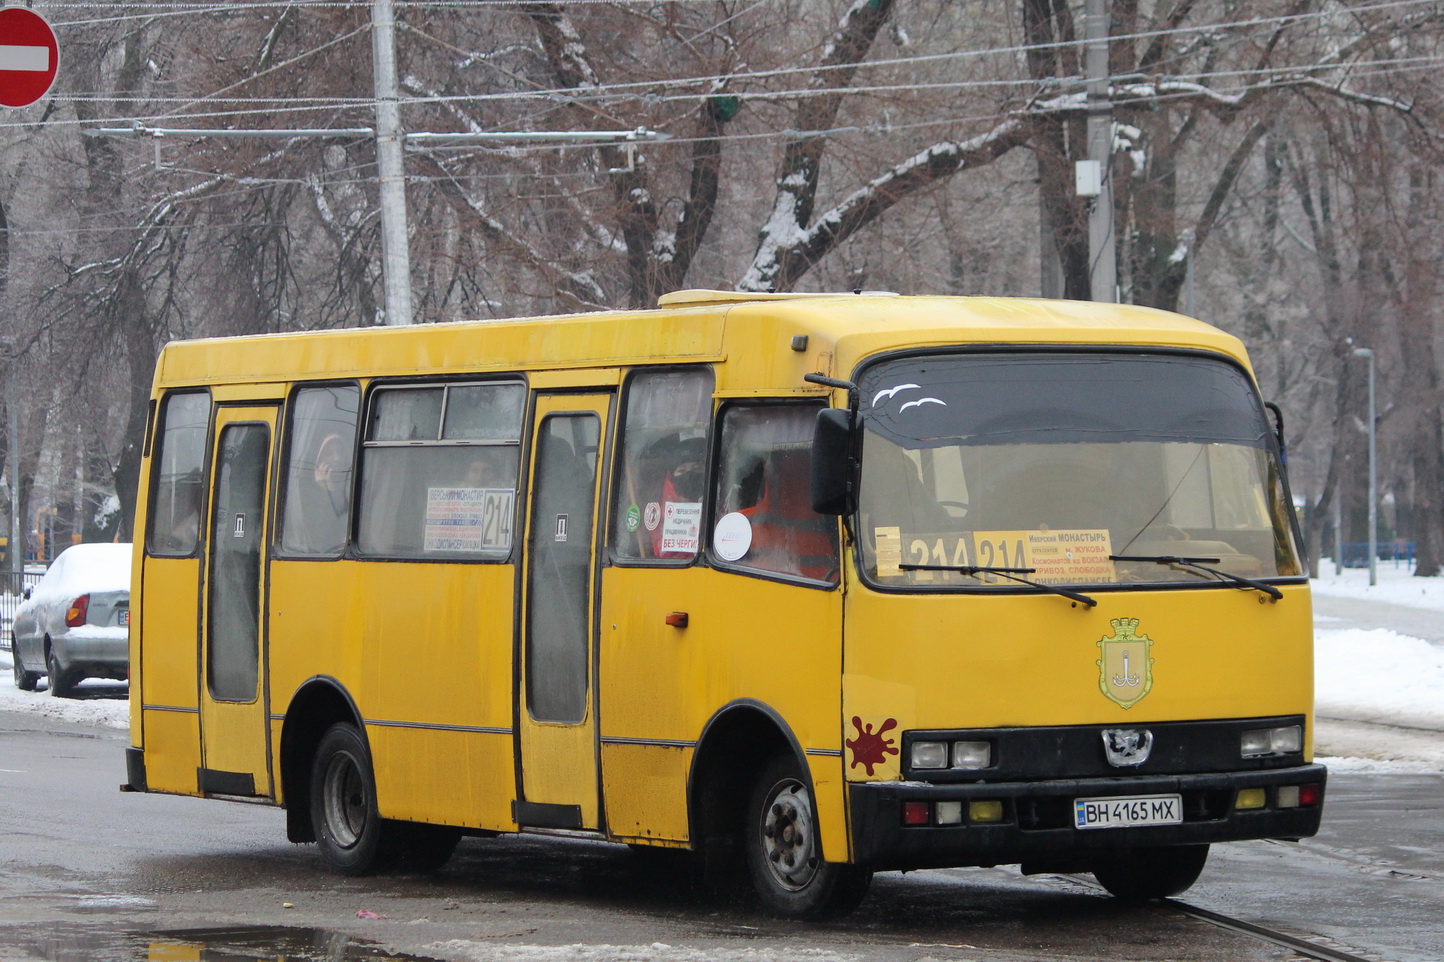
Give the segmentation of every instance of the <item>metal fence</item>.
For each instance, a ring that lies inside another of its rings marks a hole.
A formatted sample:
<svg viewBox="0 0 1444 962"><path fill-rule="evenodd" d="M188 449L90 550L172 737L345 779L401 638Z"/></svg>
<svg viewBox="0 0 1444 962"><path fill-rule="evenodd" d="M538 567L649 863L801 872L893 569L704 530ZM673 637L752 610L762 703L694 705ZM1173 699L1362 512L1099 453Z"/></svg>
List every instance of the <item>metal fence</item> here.
<svg viewBox="0 0 1444 962"><path fill-rule="evenodd" d="M1376 544L1377 554L1377 563L1391 563L1395 566L1412 566L1415 559L1415 541L1381 541ZM1368 567L1368 542L1342 542L1342 567L1354 568Z"/></svg>
<svg viewBox="0 0 1444 962"><path fill-rule="evenodd" d="M6 571L0 573L0 650L9 650L11 643L11 627L16 610L22 601L25 588L34 586L44 575L39 571L19 573Z"/></svg>

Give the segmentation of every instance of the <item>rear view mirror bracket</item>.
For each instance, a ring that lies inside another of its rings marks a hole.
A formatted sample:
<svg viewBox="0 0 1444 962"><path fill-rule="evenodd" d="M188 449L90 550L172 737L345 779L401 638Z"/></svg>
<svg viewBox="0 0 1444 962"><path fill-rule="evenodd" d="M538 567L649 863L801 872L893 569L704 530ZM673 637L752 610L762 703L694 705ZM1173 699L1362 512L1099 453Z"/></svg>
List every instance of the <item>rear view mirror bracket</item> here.
<svg viewBox="0 0 1444 962"><path fill-rule="evenodd" d="M852 382L816 374L806 374L805 381L848 390L848 409L827 408L819 411L814 431L812 452L811 498L814 510L820 514L848 517L855 508L858 467L858 389Z"/></svg>

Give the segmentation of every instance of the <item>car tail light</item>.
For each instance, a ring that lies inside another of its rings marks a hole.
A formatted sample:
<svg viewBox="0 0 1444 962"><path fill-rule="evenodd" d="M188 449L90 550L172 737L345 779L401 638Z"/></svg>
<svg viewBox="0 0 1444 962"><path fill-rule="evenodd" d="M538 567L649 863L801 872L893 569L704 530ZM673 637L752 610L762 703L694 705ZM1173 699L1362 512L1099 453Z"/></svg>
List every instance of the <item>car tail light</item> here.
<svg viewBox="0 0 1444 962"><path fill-rule="evenodd" d="M86 625L89 600L89 594L78 596L72 601L66 614L65 623L68 627L77 627Z"/></svg>

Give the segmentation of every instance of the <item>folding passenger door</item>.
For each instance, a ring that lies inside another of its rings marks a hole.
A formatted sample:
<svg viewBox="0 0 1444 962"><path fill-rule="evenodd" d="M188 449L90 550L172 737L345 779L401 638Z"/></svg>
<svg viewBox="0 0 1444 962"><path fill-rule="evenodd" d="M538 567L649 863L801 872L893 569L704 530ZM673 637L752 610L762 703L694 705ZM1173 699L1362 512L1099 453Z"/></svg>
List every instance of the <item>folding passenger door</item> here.
<svg viewBox="0 0 1444 962"><path fill-rule="evenodd" d="M527 526L518 708L520 791L515 817L522 825L574 829L600 828L595 685L598 481L602 461L602 442L611 401L610 395L542 395L537 398L532 444L532 479Z"/></svg>
<svg viewBox="0 0 1444 962"><path fill-rule="evenodd" d="M267 510L277 408L273 406L222 406L217 410L211 476L215 482L207 528L200 667L202 767L199 784L202 793L266 797L272 795L264 627Z"/></svg>

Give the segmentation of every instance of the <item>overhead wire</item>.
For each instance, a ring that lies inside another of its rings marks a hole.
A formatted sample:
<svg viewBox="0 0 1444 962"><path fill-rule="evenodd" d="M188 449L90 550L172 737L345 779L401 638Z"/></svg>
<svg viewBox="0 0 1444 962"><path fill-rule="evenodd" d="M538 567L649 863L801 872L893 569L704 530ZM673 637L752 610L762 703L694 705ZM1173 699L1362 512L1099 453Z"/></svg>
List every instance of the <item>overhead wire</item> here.
<svg viewBox="0 0 1444 962"><path fill-rule="evenodd" d="M646 89L653 93L648 102L661 103L691 101L713 95L707 92L655 94L656 88L703 84L729 77L738 81L818 73L816 66L745 72L734 75L712 75L599 85L582 90L562 88L434 97L408 97L407 105L520 101L555 98L558 106L586 97L597 101L637 99L637 90ZM263 75L258 74L201 97L160 99L186 106L151 116L196 119L212 117L241 118L254 115L273 115L278 109L294 113L372 108L374 98L315 97L239 98L226 94ZM1313 64L1167 75L1169 81L1197 82L1217 78L1279 77L1294 73L1322 70L1349 70L1367 77L1412 72L1439 64L1441 57L1422 57L1339 63L1324 60ZM847 125L816 132L775 131L729 134L727 140L769 140L806 135L874 134L900 130L913 130L996 120L997 113L965 118L941 118L909 124ZM913 92L1019 87L1036 88L1039 82L1031 77L1006 80L973 80L860 85L847 87L848 95L891 95ZM1209 32L1271 23L1298 22L1325 16L1322 11L1311 14L1252 19L1223 24L1209 24L1113 36L1112 41ZM967 57L1024 52L1040 46L1010 46L865 61L851 66L862 67L901 66ZM122 7L150 10L161 8L182 16L214 12L237 13L237 6L202 3L130 3ZM510 7L509 0L468 0L458 3L435 0L402 0L398 7ZM810 87L787 90L746 91L743 98L758 101L794 98L833 92ZM1328 12L1333 16L1430 5L1431 0L1395 0ZM363 26L271 67L267 73L294 65L368 30ZM368 2L310 0L304 3L246 4L245 11L258 8L369 7ZM486 152L491 155L524 155L530 152L555 151L555 146L518 145ZM181 111L206 103L217 105L239 103L258 104L255 110L213 110L197 113ZM115 8L111 4L85 3L48 4L53 8ZM254 183L308 183L294 178L258 179ZM1082 78L1054 78L1059 87L1082 82ZM701 138L675 137L671 143L685 144ZM592 0L577 0L567 6L590 6ZM1076 46L1077 40L1041 46ZM749 12L768 1L759 0L748 8ZM594 176L592 171L577 171L576 176ZM157 103L156 99L136 98L142 102ZM1184 97L1192 94L1180 93L1162 97ZM196 171L197 176L212 176L209 172ZM1241 94L1249 85L1232 89ZM1 126L29 126L23 122ZM136 14L138 20L154 14ZM77 101L88 95L71 95ZM1363 70L1375 66L1388 69ZM327 178L328 183L345 183ZM1114 80L1135 79L1125 76ZM1227 96L1227 90L1215 92Z"/></svg>
<svg viewBox="0 0 1444 962"><path fill-rule="evenodd" d="M1346 71L1358 76L1384 76L1410 73L1444 64L1444 54L1385 58L1338 63L1326 61L1261 68L1241 68L1148 76L1126 73L1107 78L1112 84L1197 83L1220 79L1256 80L1212 89L1217 97L1238 96L1257 86L1321 71ZM255 105L245 109L220 109L183 113L175 109L147 113L146 119L183 118L192 120L274 115L277 111L298 114L350 109L369 112L375 98L308 97L223 98L218 94L209 96L222 103ZM1038 90L1040 82L1033 78L1018 78L855 85L846 88L850 96L1014 88ZM406 96L402 107L455 104L477 104L534 101L555 96L554 90L536 92L504 91L466 94ZM200 103L201 98L160 98L62 94L53 97L60 102ZM813 88L752 91L736 94L746 102L790 100L831 93ZM74 120L50 118L46 123L55 126L120 124L142 119L129 114L114 117ZM704 101L716 95L701 92L690 94L657 94L645 99L650 105ZM574 90L571 96L560 98L555 106L563 106L562 100L618 101L639 99L632 93L601 97L589 91L579 95ZM1063 92L1076 85L1081 93L1082 77L1049 78L1056 91ZM30 126L33 122L21 119L0 123L0 128Z"/></svg>
<svg viewBox="0 0 1444 962"><path fill-rule="evenodd" d="M684 85L712 85L723 82L740 82L806 74L824 74L831 70L874 69L895 66L912 66L939 61L1077 47L1077 39L1043 44L1015 44L987 48L864 60L856 63L786 67L733 73L674 77L600 84L583 89L590 96ZM1110 43L1184 35L1198 35L1239 28L1304 22L1336 17L1342 14L1357 15L1391 9L1436 6L1438 0L1382 0L1341 11L1335 9L1132 32L1109 36ZM369 0L307 0L303 3L260 3L219 7L213 4L133 4L138 7L175 6L207 12L222 10L228 13L251 11L258 8L369 7ZM468 0L464 3L452 3L445 0L412 0L398 5L419 7L440 6L515 6L508 0ZM577 96L581 90L564 87L533 91L534 95ZM103 4L88 2L50 5L57 7L91 7ZM573 0L573 5L589 6L602 0ZM195 98L197 103L207 101L214 93ZM248 78L223 89L231 89L254 78ZM369 27L361 26L352 34L365 31Z"/></svg>

